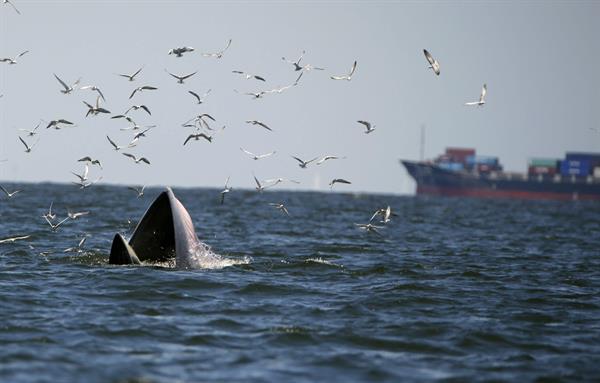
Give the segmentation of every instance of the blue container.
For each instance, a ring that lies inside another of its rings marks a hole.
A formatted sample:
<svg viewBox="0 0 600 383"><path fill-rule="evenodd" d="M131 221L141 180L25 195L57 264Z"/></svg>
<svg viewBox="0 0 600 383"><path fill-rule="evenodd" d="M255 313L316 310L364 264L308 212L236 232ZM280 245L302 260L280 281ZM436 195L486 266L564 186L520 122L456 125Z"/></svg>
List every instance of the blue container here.
<svg viewBox="0 0 600 383"><path fill-rule="evenodd" d="M565 159L568 161L587 161L589 162L591 167L600 166L600 153L584 153L572 152L568 152Z"/></svg>
<svg viewBox="0 0 600 383"><path fill-rule="evenodd" d="M567 160L561 161L560 166L560 171L561 175L566 176L573 176L571 175L580 176L589 176L592 168L589 159L582 159L576 160L570 159L572 160Z"/></svg>
<svg viewBox="0 0 600 383"><path fill-rule="evenodd" d="M467 156L466 158L466 162L468 165L483 164L493 167L497 165L499 161L497 157L489 156L473 155L471 156Z"/></svg>
<svg viewBox="0 0 600 383"><path fill-rule="evenodd" d="M443 162L438 164L438 166L442 169L450 171L458 172L464 170L464 166L462 163L456 162Z"/></svg>

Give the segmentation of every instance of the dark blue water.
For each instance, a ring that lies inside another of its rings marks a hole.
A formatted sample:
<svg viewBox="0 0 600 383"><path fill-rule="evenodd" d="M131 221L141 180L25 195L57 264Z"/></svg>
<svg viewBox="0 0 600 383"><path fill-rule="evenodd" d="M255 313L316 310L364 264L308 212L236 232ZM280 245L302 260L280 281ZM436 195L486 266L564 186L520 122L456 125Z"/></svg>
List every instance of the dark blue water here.
<svg viewBox="0 0 600 383"><path fill-rule="evenodd" d="M5 185L10 189L21 188L25 191L11 200L0 200L0 238L29 234L29 239L0 245L0 382L216 382L415 381L600 381L600 204L531 202L311 193L233 191L223 207L218 204L218 190L174 189L194 220L199 237L224 259L220 268L183 270L152 266L132 267L106 265L113 233L129 233L160 189L149 189L141 200L126 188L97 185L82 191L70 185ZM366 223L375 209L389 205L397 214L379 236L358 230L353 223ZM54 233L41 217L52 200L59 218L66 216L66 208L91 211L89 215L64 224ZM88 236L81 253L64 253L84 235ZM267 203L284 201L291 216L286 217Z"/></svg>

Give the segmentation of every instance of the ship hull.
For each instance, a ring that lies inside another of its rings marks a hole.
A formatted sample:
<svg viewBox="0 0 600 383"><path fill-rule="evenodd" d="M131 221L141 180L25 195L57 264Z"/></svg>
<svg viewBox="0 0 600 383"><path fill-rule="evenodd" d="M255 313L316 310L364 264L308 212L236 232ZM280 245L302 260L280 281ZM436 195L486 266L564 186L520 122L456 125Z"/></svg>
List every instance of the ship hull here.
<svg viewBox="0 0 600 383"><path fill-rule="evenodd" d="M540 200L600 200L600 182L590 182L585 178L564 178L558 179L551 177L529 177L525 175L511 176L505 174L495 175L480 175L444 170L433 164L409 161L401 161L409 173L415 180L417 184L416 192L420 195L459 196L483 198L506 198Z"/></svg>

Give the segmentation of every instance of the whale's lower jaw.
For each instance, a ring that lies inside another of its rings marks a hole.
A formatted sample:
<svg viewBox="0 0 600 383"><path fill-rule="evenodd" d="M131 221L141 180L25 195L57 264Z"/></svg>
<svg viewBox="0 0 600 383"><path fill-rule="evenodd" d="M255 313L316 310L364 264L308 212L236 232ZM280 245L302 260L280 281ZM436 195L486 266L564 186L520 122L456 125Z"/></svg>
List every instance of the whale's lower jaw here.
<svg viewBox="0 0 600 383"><path fill-rule="evenodd" d="M130 264L171 262L175 259L176 266L186 268L192 266L193 251L197 248L198 242L191 218L183 205L169 188L158 196L145 213L128 242L120 234L116 234L113 240L109 262L111 264Z"/></svg>

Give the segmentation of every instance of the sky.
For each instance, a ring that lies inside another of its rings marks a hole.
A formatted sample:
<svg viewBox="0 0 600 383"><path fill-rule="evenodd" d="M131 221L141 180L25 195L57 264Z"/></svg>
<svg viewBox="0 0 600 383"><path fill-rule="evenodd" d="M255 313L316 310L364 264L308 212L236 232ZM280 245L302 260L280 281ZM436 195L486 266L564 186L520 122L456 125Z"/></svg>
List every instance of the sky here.
<svg viewBox="0 0 600 383"><path fill-rule="evenodd" d="M600 151L600 78L595 67L600 58L600 1L429 2L355 1L39 1L11 0L22 14L18 15L9 5L0 4L0 57L13 57L28 49L15 65L0 64L0 162L0 181L28 181L75 182L84 165L76 160L87 155L101 160L104 168L92 167L89 178L112 184L223 187L227 176L234 188L254 188L253 174L261 180L280 177L300 181L276 186L296 190L328 190L332 178L346 178L352 185L335 185L337 191L413 194L415 186L398 159L420 160L421 128L425 131L424 156L432 159L449 147L474 147L479 154L498 156L507 171L525 172L529 158L563 157L566 151ZM107 98L102 106L116 116L135 104L146 104L153 114L129 112L138 125L156 125L136 147L125 151L148 158L152 165L138 164L112 149L107 134L120 145L131 141L134 132L121 130L130 124L104 115L85 117L87 109L83 102L94 103L97 93L83 89L64 96L53 72L70 84L81 77L80 85L97 85ZM192 129L180 125L203 112L215 117L213 142L194 141L182 146ZM299 74L282 57L296 59L305 50L303 62L326 69L306 71L296 87L255 100L243 93L292 84ZM46 129L43 122L34 138L19 129L32 129L37 123L61 118L77 124L60 130ZM325 155L344 157L302 170L291 156L307 159ZM438 78L428 67L422 49L427 49L441 64L441 74ZM462 104L478 99L483 82L489 87L485 107L467 107ZM328 77L347 73L355 60L359 63L351 81L334 81ZM230 38L233 42L222 58L203 57L201 53L222 50ZM179 58L167 54L170 49L183 46L196 48ZM273 156L256 161L241 151L240 147L258 154L276 151ZM237 69L265 77L266 83L232 74ZM134 88L143 84L160 88L128 98ZM179 85L165 70L178 74L198 73ZM195 104L189 90L200 94L211 91L202 106ZM376 125L374 133L366 134L357 120L366 120ZM134 72L143 67L134 83L115 74ZM265 122L273 131L244 123L254 119ZM26 154L18 135L35 147Z"/></svg>

